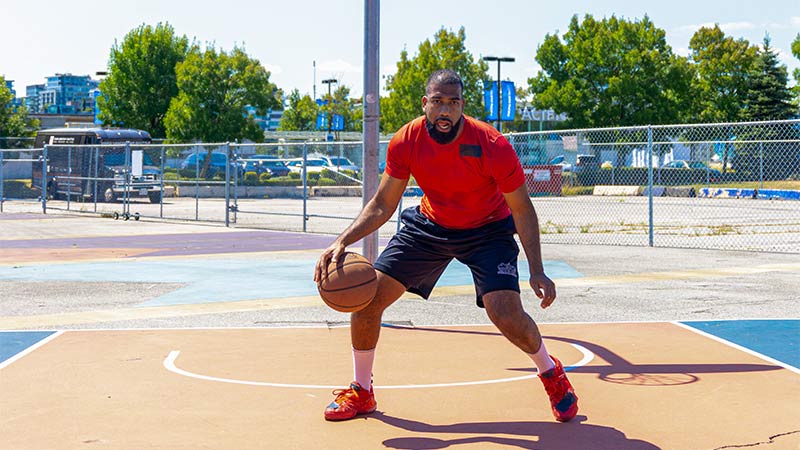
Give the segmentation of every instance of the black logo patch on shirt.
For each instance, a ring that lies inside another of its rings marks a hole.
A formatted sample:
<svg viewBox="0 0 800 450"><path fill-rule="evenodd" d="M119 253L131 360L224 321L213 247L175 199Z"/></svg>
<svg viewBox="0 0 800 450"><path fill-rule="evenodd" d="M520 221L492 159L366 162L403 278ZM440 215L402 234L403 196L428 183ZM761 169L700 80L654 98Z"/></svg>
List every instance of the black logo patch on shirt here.
<svg viewBox="0 0 800 450"><path fill-rule="evenodd" d="M477 157L482 157L482 149L480 145L476 145L460 144L460 156Z"/></svg>

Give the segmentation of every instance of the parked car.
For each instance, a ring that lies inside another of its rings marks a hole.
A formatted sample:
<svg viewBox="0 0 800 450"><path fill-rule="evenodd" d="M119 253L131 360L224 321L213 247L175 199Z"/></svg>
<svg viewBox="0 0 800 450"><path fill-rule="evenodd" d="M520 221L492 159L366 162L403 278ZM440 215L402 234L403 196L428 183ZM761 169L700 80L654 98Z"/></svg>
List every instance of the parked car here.
<svg viewBox="0 0 800 450"><path fill-rule="evenodd" d="M319 158L327 161L327 165L336 169L337 171L342 170L347 170L352 171L357 174L360 173L361 169L359 166L355 165L352 161L345 157L331 156L323 156Z"/></svg>
<svg viewBox="0 0 800 450"><path fill-rule="evenodd" d="M579 172L589 170L597 170L601 167L601 163L599 157L595 155L584 155L577 155L574 171Z"/></svg>
<svg viewBox="0 0 800 450"><path fill-rule="evenodd" d="M209 164L209 171L207 174L208 177L212 177L220 173L225 174L226 166L228 160L226 154L221 152L212 152ZM207 152L199 152L188 155L181 163L180 169L197 170L197 166L198 160L200 165L200 171L202 171L205 163ZM242 176L244 172L244 168L240 165L231 162L231 176L235 175L234 171L239 170L238 176Z"/></svg>
<svg viewBox="0 0 800 450"><path fill-rule="evenodd" d="M335 170L335 167L329 166L326 160L319 158L307 158L307 163L306 168L307 172L320 172L325 169ZM293 172L302 173L303 167L303 158L293 158L285 162L286 166Z"/></svg>
<svg viewBox="0 0 800 450"><path fill-rule="evenodd" d="M664 168L677 169L701 171L708 173L708 180L712 182L718 181L722 175L719 170L711 168L703 161L687 160L674 160L663 165Z"/></svg>
<svg viewBox="0 0 800 450"><path fill-rule="evenodd" d="M283 161L276 159L264 159L259 162L260 167L263 169L262 172L269 172L272 177L287 176L290 172L290 168L285 165Z"/></svg>

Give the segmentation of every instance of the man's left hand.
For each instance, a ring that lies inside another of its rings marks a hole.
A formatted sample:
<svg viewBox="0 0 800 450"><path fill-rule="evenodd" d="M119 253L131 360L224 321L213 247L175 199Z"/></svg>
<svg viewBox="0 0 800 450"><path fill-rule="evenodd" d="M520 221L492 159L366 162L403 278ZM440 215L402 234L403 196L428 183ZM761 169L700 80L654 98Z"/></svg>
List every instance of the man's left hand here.
<svg viewBox="0 0 800 450"><path fill-rule="evenodd" d="M541 298L541 306L543 309L548 307L552 304L556 297L556 289L553 281L543 273L538 273L536 274L531 274L529 283L537 297Z"/></svg>

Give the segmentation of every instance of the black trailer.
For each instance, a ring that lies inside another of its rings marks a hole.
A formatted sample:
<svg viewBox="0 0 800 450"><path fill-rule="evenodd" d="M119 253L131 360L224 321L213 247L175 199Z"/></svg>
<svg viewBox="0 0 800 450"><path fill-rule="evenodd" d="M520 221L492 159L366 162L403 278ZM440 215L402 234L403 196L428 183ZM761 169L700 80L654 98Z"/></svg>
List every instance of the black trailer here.
<svg viewBox="0 0 800 450"><path fill-rule="evenodd" d="M159 166L153 162L152 151L143 147L151 143L150 135L145 131L129 129L75 128L40 129L35 140L35 148L47 146L46 183L46 196L51 199L62 199L68 196L91 202L96 196L99 201L113 202L122 197L147 197L153 204L161 201L162 175ZM34 164L32 171L32 187L39 190L42 186L42 164Z"/></svg>

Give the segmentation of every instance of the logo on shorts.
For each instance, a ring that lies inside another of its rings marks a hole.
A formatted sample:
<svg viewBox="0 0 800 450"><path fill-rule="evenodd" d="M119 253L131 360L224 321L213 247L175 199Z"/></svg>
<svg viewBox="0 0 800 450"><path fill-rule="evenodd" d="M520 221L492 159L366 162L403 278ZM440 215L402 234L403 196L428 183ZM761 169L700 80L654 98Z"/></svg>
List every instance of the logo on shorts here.
<svg viewBox="0 0 800 450"><path fill-rule="evenodd" d="M499 263L498 268L497 275L507 275L517 277L517 269L513 264L509 263Z"/></svg>

